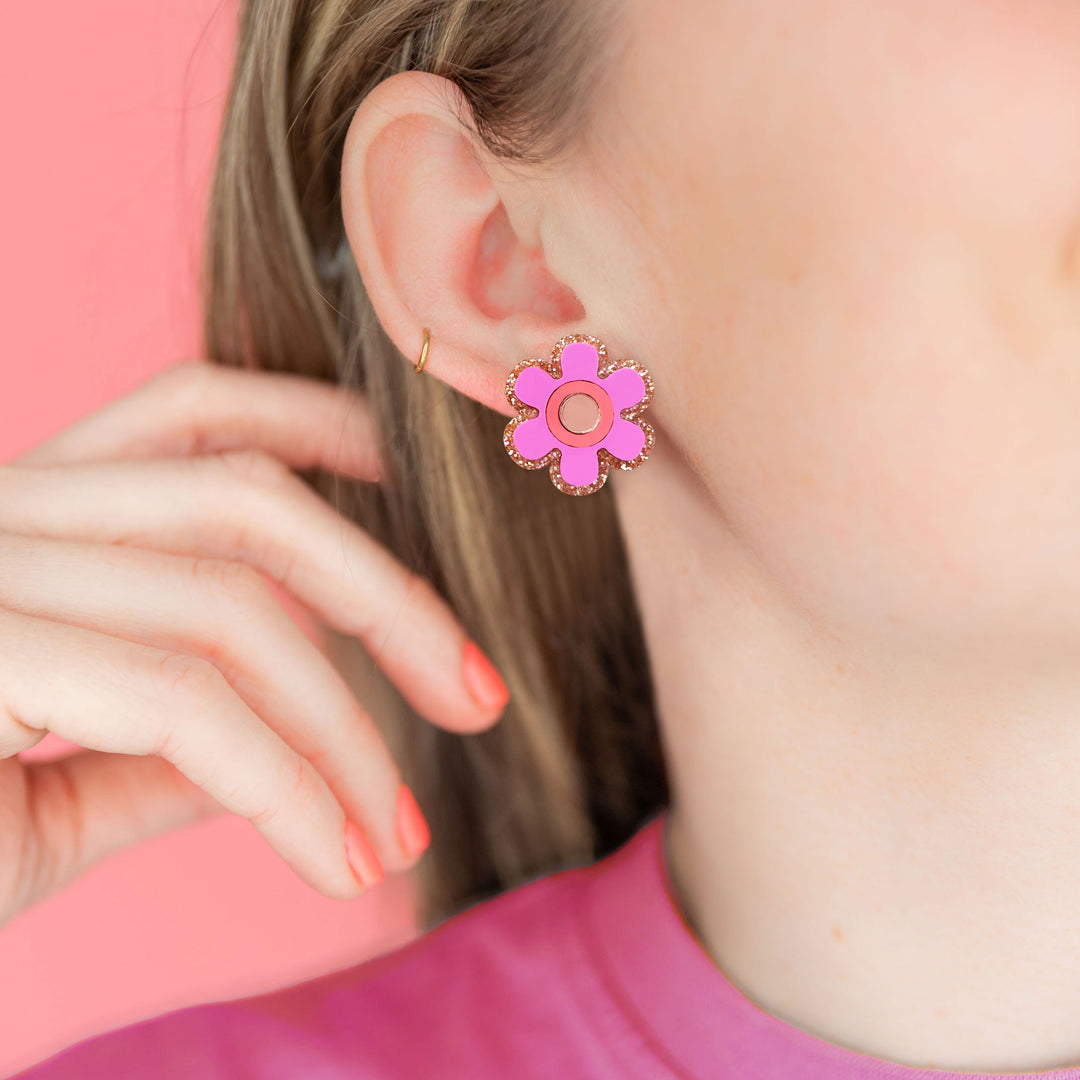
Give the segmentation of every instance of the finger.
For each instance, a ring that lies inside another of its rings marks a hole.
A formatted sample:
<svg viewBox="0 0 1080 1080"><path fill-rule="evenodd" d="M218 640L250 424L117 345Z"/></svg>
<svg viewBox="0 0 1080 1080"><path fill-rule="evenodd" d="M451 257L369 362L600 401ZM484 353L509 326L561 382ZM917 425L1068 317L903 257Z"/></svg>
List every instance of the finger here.
<svg viewBox="0 0 1080 1080"><path fill-rule="evenodd" d="M25 842L3 860L0 876L4 883L1 894L12 897L11 912L24 909L67 884L95 862L119 850L175 828L224 812L224 807L162 757L81 751L54 760L29 762L0 761L4 787L0 800L30 825ZM19 774L3 772L5 765L21 768L21 790L16 790Z"/></svg>
<svg viewBox="0 0 1080 1080"><path fill-rule="evenodd" d="M192 358L165 368L124 396L109 402L8 463L29 466L65 464L80 462L184 456L245 448L261 449L298 469L317 467L371 481L378 481L381 471L374 424L367 397L344 387L301 375L239 369Z"/></svg>
<svg viewBox="0 0 1080 1080"><path fill-rule="evenodd" d="M0 610L0 638L6 645L0 656L0 728L46 729L91 750L163 757L228 810L247 818L302 880L330 897L348 899L363 891L349 866L344 845L345 812L317 770L258 718L213 665L200 658L150 647L67 624Z"/></svg>
<svg viewBox="0 0 1080 1080"><path fill-rule="evenodd" d="M467 635L451 609L428 581L413 573L362 529L336 512L278 460L256 451L234 451L206 457L32 468L0 465L0 531L138 546L183 555L221 558L250 564L312 608L328 625L359 638L384 672L419 713L440 727L465 733L491 727L507 704L497 676L488 679L489 698L474 696L466 658Z"/></svg>
<svg viewBox="0 0 1080 1080"><path fill-rule="evenodd" d="M339 671L286 613L263 577L248 564L76 541L0 534L0 607L41 618L62 621L162 649L199 655L214 664L251 709L323 775L350 819L364 830L386 868L397 873L414 866L419 856L404 849L396 831L397 792L402 779L396 763L373 720L358 702Z"/></svg>

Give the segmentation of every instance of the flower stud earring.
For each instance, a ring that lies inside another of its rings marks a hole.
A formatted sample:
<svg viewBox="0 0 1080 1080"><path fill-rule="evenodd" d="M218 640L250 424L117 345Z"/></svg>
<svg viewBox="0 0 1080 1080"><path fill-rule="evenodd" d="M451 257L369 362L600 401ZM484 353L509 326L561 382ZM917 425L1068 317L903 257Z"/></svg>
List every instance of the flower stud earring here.
<svg viewBox="0 0 1080 1080"><path fill-rule="evenodd" d="M652 400L654 390L651 376L644 366L633 360L608 361L606 347L597 337L575 333L557 341L548 360L529 359L519 362L508 375L505 392L508 401L518 414L505 427L503 442L511 458L524 469L538 469L548 464L551 481L562 492L574 495L589 495L605 485L610 467L628 471L644 463L655 441L654 428L640 417Z"/></svg>

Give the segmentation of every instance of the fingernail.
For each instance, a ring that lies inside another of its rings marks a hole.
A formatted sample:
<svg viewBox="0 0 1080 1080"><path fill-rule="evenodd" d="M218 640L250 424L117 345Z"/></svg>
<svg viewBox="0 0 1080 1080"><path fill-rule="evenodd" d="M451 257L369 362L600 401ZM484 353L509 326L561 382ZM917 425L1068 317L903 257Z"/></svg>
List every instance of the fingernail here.
<svg viewBox="0 0 1080 1080"><path fill-rule="evenodd" d="M364 887L370 888L380 883L384 876L384 868L363 832L351 820L346 820L344 833L346 855L353 872Z"/></svg>
<svg viewBox="0 0 1080 1080"><path fill-rule="evenodd" d="M410 789L402 782L398 788L396 825L399 841L406 855L411 857L424 851L430 843L430 831L426 821Z"/></svg>
<svg viewBox="0 0 1080 1080"><path fill-rule="evenodd" d="M509 692L504 682L491 662L473 641L467 640L464 647L463 660L465 679L471 694L484 709L502 708L509 699Z"/></svg>

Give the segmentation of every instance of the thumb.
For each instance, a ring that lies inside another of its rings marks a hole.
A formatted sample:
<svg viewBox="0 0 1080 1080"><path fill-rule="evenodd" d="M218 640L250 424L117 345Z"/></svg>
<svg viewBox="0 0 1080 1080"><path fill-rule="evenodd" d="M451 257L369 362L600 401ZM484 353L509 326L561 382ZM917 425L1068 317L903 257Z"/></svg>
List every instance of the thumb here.
<svg viewBox="0 0 1080 1080"><path fill-rule="evenodd" d="M83 751L52 760L23 762L28 831L17 911L62 888L95 862L115 852L153 836L225 811L223 806L162 757Z"/></svg>

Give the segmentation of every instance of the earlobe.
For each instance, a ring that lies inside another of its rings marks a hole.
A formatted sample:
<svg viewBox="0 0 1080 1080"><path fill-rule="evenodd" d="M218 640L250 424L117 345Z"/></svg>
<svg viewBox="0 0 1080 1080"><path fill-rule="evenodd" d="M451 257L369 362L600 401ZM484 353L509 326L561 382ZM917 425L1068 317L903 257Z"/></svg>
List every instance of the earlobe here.
<svg viewBox="0 0 1080 1080"><path fill-rule="evenodd" d="M458 87L448 80L418 71L392 75L373 89L356 109L344 144L341 179L342 214L349 244L381 325L411 364L419 354L425 326L433 330L426 371L501 413L513 415L505 396L505 379L517 361L528 355L545 355L554 339L581 330L586 311L573 291L550 274L530 224L536 212L529 200L528 181L517 174L510 184L494 177L489 155L467 126L467 105Z"/></svg>

